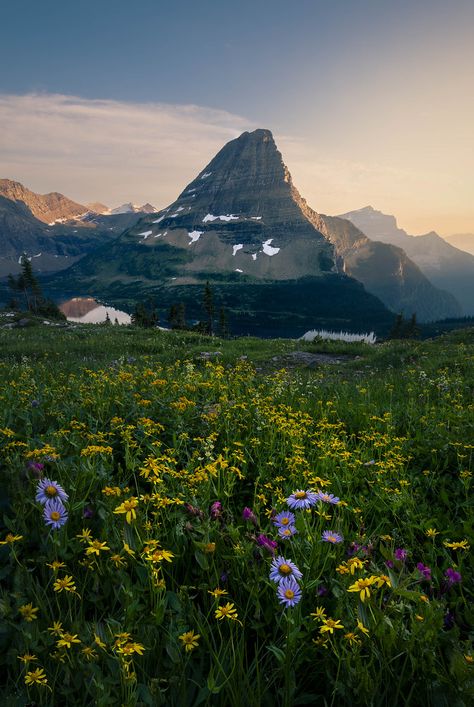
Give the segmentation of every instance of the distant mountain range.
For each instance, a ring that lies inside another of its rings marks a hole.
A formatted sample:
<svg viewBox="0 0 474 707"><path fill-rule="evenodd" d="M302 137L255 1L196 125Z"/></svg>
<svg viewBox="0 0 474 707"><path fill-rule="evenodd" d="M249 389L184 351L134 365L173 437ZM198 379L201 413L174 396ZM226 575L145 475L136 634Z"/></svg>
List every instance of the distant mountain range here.
<svg viewBox="0 0 474 707"><path fill-rule="evenodd" d="M468 315L474 315L474 256L453 246L434 232L419 236L410 235L398 227L395 217L376 210L370 205L361 209L342 214L341 218L348 219L371 239L391 244L403 249L407 255L419 268L428 279L437 287L451 293L461 305L463 314Z"/></svg>
<svg viewBox="0 0 474 707"><path fill-rule="evenodd" d="M76 293L100 295L125 307L137 296L155 295L160 307L183 300L192 314L198 315L198 304L205 281L212 283L220 300L239 320L244 330L256 333L264 328L268 335L281 334L283 330L303 333L304 329L325 325L347 327L375 321L382 326L394 318L386 310L403 311L409 316L416 311L420 319L430 320L459 315L460 307L453 296L434 287L400 248L372 241L348 221L321 215L312 210L298 193L269 130L256 130L228 143L183 191L171 205L155 214L146 216L110 244L87 256L54 281L57 287L74 286Z"/></svg>
<svg viewBox="0 0 474 707"><path fill-rule="evenodd" d="M68 267L89 252L115 237L138 221L142 214L151 212L154 207L148 204L143 207L134 207L130 204L119 207L118 214L101 204L85 206L71 200L59 193L41 195L31 191L18 182L7 179L0 179L0 277L18 272L20 258L24 252L30 259L34 259L34 268L36 272L54 272ZM96 211L91 210L91 206L96 207Z"/></svg>

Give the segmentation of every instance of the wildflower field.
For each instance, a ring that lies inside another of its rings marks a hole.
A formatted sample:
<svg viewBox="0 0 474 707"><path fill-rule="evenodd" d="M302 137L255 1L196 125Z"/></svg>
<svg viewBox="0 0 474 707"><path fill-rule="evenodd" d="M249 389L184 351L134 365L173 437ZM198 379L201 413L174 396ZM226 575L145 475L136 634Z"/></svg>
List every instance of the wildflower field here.
<svg viewBox="0 0 474 707"><path fill-rule="evenodd" d="M474 330L461 331L433 341L376 344L223 341L190 334L101 327L57 329L0 330L0 659L1 705L99 705L236 706L344 705L468 707L474 703L473 505L471 496L474 442ZM281 361L295 350L338 354L342 359L315 367L282 366Z"/></svg>

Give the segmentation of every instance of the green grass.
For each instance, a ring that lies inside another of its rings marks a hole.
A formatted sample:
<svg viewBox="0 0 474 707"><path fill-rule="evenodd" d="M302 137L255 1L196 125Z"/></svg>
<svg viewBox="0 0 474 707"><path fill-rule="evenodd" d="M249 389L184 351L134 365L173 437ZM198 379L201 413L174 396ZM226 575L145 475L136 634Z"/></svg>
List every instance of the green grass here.
<svg viewBox="0 0 474 707"><path fill-rule="evenodd" d="M4 679L0 685L1 705L126 705L287 707L300 704L389 707L431 705L468 707L474 699L472 553L463 547L474 542L471 492L474 442L474 330L457 331L432 341L368 345L245 338L225 341L187 332L163 332L101 326L57 328L38 326L25 329L0 330L0 541L0 662ZM302 573L302 599L292 608L284 608L269 577L272 555L257 539L262 534L279 543L277 552L295 563ZM296 535L280 540L271 513L288 510L286 500L296 489L317 489L339 497L338 505L319 501L309 512L295 511ZM69 495L67 524L55 531L45 527L42 505L35 500L40 475L61 484ZM333 363L299 366L294 351L331 355ZM216 611L230 602L238 617L217 619ZM326 529L342 535L343 542L331 544L320 539ZM199 636L193 650L185 651L184 640L191 630ZM369 597L352 590L360 579L368 580ZM37 668L43 669L47 684L34 683ZM416 568L419 562L431 569L429 580ZM253 520L243 519L243 508L252 508ZM27 665L20 658L28 654L37 658ZM217 587L227 592L219 598L211 594ZM5 543L7 532L22 538Z"/></svg>

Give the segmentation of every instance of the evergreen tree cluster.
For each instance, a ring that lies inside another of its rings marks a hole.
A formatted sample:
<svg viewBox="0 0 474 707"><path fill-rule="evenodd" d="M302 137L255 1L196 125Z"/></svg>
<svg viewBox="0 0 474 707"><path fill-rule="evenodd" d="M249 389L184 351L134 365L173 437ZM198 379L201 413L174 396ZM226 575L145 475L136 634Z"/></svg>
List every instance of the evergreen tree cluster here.
<svg viewBox="0 0 474 707"><path fill-rule="evenodd" d="M186 318L186 307L184 302L175 303L170 306L167 316L167 322L170 329L185 330L197 330L212 336L217 333L221 338L227 338L229 334L228 318L224 307L220 307L217 317L216 313L214 293L210 284L206 282L202 298L203 319L193 326L188 325ZM141 327L155 327L159 325L159 315L157 311L156 303L150 299L145 302L136 303L135 310L132 315L132 324Z"/></svg>
<svg viewBox="0 0 474 707"><path fill-rule="evenodd" d="M409 320L404 320L403 313L399 313L396 317L395 321L389 336L390 339L415 339L420 337L420 330L417 324L416 314L414 312Z"/></svg>
<svg viewBox="0 0 474 707"><path fill-rule="evenodd" d="M33 272L31 262L24 253L21 258L21 273L16 277L9 273L7 282L12 294L12 298L8 306L12 309L29 312L53 319L65 320L65 317L54 302L44 296L40 285Z"/></svg>

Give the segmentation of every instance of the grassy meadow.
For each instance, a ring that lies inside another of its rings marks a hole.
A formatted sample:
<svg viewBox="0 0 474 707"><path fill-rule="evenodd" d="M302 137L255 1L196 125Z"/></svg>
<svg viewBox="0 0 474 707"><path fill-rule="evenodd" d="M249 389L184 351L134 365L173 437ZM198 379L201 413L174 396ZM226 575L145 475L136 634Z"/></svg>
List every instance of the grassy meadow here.
<svg viewBox="0 0 474 707"><path fill-rule="evenodd" d="M0 703L6 707L36 705L286 707L290 705L468 707L474 703L473 503L471 494L474 444L474 330L457 331L435 340L389 342L377 345L240 339L226 341L184 332L139 331L130 327L81 326L66 328L36 327L0 331ZM294 351L331 354L334 360L309 367Z"/></svg>

